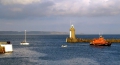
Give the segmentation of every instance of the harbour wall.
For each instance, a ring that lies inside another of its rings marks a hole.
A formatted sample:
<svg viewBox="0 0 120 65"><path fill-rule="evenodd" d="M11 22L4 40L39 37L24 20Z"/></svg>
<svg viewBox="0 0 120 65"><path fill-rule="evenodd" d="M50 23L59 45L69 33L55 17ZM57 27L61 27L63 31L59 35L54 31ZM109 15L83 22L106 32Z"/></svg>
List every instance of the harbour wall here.
<svg viewBox="0 0 120 65"><path fill-rule="evenodd" d="M73 38L66 38L66 42L71 43L84 43L82 42L86 43L90 43L92 40L93 39L89 39L77 38L71 39ZM104 39L107 41L113 43L120 43L120 39Z"/></svg>

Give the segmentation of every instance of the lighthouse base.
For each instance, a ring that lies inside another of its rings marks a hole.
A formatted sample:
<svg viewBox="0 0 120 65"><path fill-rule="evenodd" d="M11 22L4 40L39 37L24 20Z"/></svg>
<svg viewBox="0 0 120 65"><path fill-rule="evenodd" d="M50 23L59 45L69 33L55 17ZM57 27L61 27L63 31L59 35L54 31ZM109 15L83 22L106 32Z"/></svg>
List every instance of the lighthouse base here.
<svg viewBox="0 0 120 65"><path fill-rule="evenodd" d="M74 38L66 38L66 42L71 43L77 43L78 41L78 39L76 38L72 39Z"/></svg>

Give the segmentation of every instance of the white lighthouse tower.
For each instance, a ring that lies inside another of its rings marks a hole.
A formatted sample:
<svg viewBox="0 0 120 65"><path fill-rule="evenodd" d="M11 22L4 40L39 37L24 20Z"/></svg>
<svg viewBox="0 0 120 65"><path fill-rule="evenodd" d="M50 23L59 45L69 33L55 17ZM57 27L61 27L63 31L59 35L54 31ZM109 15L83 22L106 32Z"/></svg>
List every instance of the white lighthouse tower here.
<svg viewBox="0 0 120 65"><path fill-rule="evenodd" d="M73 25L71 25L70 32L70 37L71 39L75 39L76 38L75 35L75 30Z"/></svg>

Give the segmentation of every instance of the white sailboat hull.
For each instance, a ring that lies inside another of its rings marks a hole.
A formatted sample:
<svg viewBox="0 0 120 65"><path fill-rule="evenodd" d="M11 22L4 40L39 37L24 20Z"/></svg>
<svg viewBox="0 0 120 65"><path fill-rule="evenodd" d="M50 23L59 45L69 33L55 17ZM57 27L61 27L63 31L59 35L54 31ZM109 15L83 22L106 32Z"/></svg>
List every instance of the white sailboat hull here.
<svg viewBox="0 0 120 65"><path fill-rule="evenodd" d="M25 43L27 42L23 43L21 41L20 45L29 45L29 43Z"/></svg>

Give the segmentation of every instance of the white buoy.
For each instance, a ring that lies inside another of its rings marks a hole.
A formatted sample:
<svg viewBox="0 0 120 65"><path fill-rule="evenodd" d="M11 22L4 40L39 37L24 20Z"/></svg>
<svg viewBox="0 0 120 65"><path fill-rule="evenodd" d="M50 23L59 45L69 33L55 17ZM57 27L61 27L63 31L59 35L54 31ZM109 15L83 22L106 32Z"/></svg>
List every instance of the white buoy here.
<svg viewBox="0 0 120 65"><path fill-rule="evenodd" d="M63 45L60 47L67 47L67 45Z"/></svg>

